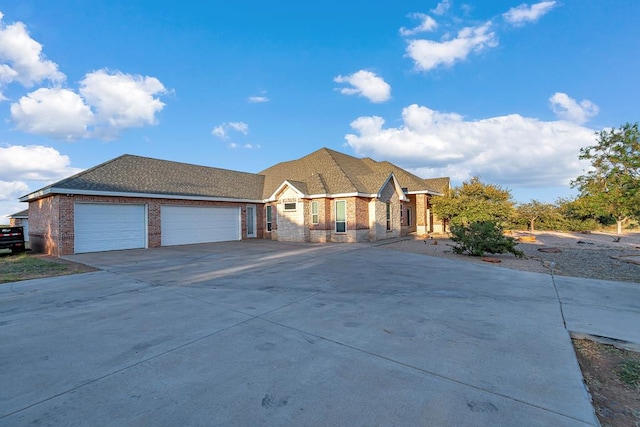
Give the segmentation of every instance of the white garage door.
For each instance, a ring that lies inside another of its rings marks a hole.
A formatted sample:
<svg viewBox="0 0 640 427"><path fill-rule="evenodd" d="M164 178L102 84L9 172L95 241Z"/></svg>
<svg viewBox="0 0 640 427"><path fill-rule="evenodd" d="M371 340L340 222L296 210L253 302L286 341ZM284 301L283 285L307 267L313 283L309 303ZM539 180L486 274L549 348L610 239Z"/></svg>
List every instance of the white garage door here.
<svg viewBox="0 0 640 427"><path fill-rule="evenodd" d="M142 248L147 247L147 240L146 209L145 205L119 204L83 204L77 203L75 207L75 218L74 222L75 238L75 253L80 253L115 250Z"/></svg>
<svg viewBox="0 0 640 427"><path fill-rule="evenodd" d="M236 207L197 207L175 206L161 206L161 244L164 246L226 241L240 240L240 209Z"/></svg>

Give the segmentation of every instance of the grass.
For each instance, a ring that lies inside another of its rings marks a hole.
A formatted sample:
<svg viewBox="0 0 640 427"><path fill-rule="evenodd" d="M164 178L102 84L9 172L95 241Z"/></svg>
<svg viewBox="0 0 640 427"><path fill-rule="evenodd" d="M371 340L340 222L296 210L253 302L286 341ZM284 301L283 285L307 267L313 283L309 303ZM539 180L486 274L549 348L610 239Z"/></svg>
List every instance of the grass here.
<svg viewBox="0 0 640 427"><path fill-rule="evenodd" d="M77 272L71 266L61 263L42 259L26 253L0 256L0 283L5 283L37 278L70 274Z"/></svg>
<svg viewBox="0 0 640 427"><path fill-rule="evenodd" d="M640 361L630 359L623 362L618 372L618 376L622 381L631 386L640 387Z"/></svg>

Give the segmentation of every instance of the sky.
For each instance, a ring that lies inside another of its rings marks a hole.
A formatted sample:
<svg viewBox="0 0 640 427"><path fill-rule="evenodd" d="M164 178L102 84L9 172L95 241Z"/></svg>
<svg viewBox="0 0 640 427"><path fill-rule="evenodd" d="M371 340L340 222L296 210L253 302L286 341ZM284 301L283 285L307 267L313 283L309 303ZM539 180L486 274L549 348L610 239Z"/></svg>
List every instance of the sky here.
<svg viewBox="0 0 640 427"><path fill-rule="evenodd" d="M237 0L233 1L7 0L0 7L0 218L28 207L18 197L125 153L255 173L279 162L296 159L325 146L354 156L390 161L424 178L449 176L455 186L473 176L509 189L517 202L550 201L575 195L569 184L590 165L578 159L580 148L595 144L596 131L640 120L640 25L640 1L563 0L523 3L519 0L365 1L327 0L323 2Z"/></svg>

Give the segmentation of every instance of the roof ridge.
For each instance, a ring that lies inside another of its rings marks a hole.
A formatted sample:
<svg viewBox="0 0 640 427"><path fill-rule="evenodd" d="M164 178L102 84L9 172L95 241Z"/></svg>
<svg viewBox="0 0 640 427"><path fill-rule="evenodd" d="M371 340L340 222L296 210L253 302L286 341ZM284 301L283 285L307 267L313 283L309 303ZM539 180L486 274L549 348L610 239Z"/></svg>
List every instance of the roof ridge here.
<svg viewBox="0 0 640 427"><path fill-rule="evenodd" d="M340 164L335 158L333 155L334 152L337 153L339 152L335 151L329 149L325 147L323 147L324 151L325 149L329 155L331 159L338 168L342 174L352 186L355 190L358 190L358 186L353 181L350 176L346 173ZM355 158L358 160L360 159Z"/></svg>

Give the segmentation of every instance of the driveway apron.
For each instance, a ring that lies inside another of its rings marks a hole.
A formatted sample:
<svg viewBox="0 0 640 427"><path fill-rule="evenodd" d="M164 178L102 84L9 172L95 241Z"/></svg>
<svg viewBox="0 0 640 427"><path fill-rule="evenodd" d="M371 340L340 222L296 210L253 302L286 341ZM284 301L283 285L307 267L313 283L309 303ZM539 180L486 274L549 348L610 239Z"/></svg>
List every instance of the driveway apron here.
<svg viewBox="0 0 640 427"><path fill-rule="evenodd" d="M570 303L573 281L556 282L560 295L567 299L562 312L552 277L377 248L362 244L291 244L266 241L249 241L77 255L68 258L103 269L93 273L20 282L0 287L0 425L70 425L490 425L575 426L598 425L564 323L576 325L586 322L586 310L572 312L570 307L588 307L588 296ZM628 321L639 315L633 304L625 311ZM592 293L597 293L598 283L592 283Z"/></svg>

